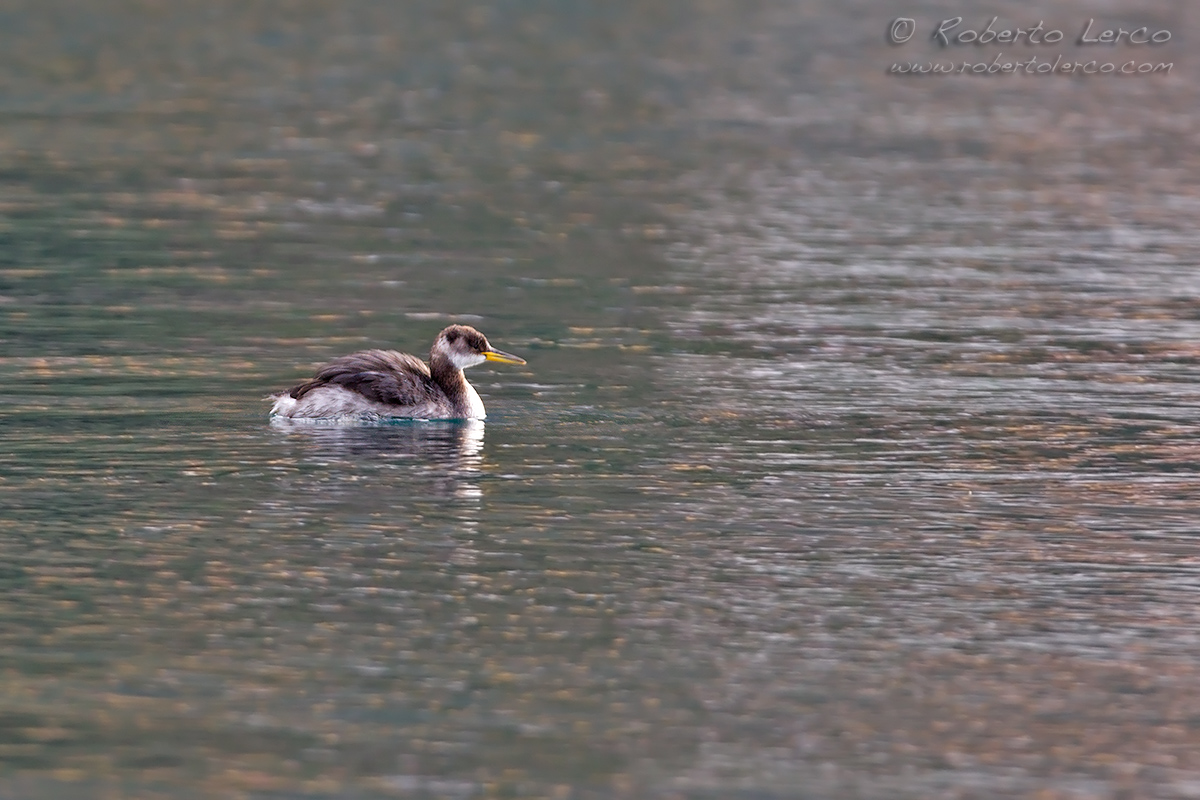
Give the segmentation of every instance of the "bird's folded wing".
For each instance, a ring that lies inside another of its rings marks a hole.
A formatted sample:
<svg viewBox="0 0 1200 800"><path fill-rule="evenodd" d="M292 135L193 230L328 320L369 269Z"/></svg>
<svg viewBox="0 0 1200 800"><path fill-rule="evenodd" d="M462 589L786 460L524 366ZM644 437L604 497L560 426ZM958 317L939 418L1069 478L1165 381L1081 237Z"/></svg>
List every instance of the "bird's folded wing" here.
<svg viewBox="0 0 1200 800"><path fill-rule="evenodd" d="M337 385L356 392L370 400L391 405L412 406L428 401L434 389L427 365L415 357L394 351L371 350L344 356L329 363L320 369L313 380L295 387L289 394L296 400L320 386Z"/></svg>

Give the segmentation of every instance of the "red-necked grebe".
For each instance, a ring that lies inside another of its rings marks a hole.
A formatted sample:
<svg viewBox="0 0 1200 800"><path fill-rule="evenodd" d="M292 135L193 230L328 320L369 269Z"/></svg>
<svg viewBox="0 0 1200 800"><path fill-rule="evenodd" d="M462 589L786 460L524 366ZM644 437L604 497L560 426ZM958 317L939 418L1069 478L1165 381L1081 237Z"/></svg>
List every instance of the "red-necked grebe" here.
<svg viewBox="0 0 1200 800"><path fill-rule="evenodd" d="M463 369L488 361L509 364L526 364L524 359L494 349L483 334L469 326L453 325L442 330L432 346L428 366L417 357L395 351L369 350L337 358L321 368L312 380L298 385L287 392L273 396L272 417L318 421L364 421L394 419L481 419L486 417L484 406L478 394L465 378Z"/></svg>

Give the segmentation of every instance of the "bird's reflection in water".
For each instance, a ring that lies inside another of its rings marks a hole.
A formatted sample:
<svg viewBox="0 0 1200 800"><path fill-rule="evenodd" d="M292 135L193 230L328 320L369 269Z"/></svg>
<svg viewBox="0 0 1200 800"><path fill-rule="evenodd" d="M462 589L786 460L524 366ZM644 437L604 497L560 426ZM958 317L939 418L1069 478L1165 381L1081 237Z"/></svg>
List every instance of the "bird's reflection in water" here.
<svg viewBox="0 0 1200 800"><path fill-rule="evenodd" d="M375 425L322 425L276 418L271 424L295 450L288 454L287 474L320 496L311 498L336 500L336 494L360 488L363 482L389 492L404 491L405 495L430 500L457 500L477 503L482 495L479 480L482 473L485 424L480 420L444 421L406 421ZM319 474L303 467L320 467Z"/></svg>
<svg viewBox="0 0 1200 800"><path fill-rule="evenodd" d="M428 578L471 567L480 560L484 431L483 421L411 421L370 425L312 424L276 420L269 431L277 447L275 493L259 502L250 518L270 533L276 559L299 572L320 574L321 581L288 587L290 598L340 611L358 604L365 586L396 590L398 581L411 579L410 569Z"/></svg>

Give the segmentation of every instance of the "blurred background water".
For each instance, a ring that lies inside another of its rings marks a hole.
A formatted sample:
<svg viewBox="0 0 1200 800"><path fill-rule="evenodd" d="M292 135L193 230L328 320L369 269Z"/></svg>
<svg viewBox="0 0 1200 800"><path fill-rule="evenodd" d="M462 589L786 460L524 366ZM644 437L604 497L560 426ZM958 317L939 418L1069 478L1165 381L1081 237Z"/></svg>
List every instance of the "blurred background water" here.
<svg viewBox="0 0 1200 800"><path fill-rule="evenodd" d="M1200 798L1200 476L1196 419L1200 369L1199 172L1194 9L1163 0L1132 10L1101 0L982 6L818 0L739 2L191 2L11 2L0 17L0 798L993 798ZM530 364L470 373L490 411L486 423L347 428L271 427L265 400L334 355L379 345L422 353L448 321L469 322ZM898 59L990 60L1001 48L934 47L928 32L954 15L1065 29L1062 46L1009 48L1014 54L1172 61L1169 75L900 77L887 72ZM1073 39L1091 17L1103 26L1172 31L1164 47L1089 48ZM884 36L896 13L916 17L920 36L896 48Z"/></svg>

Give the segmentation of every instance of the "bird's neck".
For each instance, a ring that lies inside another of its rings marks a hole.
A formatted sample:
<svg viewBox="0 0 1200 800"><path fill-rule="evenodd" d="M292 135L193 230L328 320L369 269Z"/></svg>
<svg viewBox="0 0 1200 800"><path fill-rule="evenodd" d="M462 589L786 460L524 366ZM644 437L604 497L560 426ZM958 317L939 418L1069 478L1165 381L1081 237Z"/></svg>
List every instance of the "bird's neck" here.
<svg viewBox="0 0 1200 800"><path fill-rule="evenodd" d="M430 372L433 379L443 390L458 413L464 417L470 416L473 409L473 399L477 399L477 395L466 379L462 369L458 368L445 357L438 355L431 355L430 366Z"/></svg>

